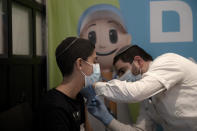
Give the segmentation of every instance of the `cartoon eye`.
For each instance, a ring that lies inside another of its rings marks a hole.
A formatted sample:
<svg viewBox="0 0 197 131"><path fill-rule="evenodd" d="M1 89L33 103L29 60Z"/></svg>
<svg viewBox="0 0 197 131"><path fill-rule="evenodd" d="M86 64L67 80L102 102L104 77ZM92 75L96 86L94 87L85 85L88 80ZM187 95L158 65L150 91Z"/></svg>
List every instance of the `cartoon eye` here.
<svg viewBox="0 0 197 131"><path fill-rule="evenodd" d="M115 29L111 29L109 32L109 35L111 43L115 44L117 42L118 38L117 31Z"/></svg>
<svg viewBox="0 0 197 131"><path fill-rule="evenodd" d="M96 44L96 35L95 31L92 31L88 33L88 39L94 44Z"/></svg>

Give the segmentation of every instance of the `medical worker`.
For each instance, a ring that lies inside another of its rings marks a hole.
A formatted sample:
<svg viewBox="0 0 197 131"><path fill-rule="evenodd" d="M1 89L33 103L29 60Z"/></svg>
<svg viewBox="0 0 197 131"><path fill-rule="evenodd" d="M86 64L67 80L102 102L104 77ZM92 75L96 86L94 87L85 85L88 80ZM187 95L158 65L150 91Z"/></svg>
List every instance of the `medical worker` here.
<svg viewBox="0 0 197 131"><path fill-rule="evenodd" d="M102 102L96 97L92 100L87 101L87 107L89 112L98 119L102 121L108 128L114 131L123 131L127 130L136 131L140 130L145 131L151 131L155 129L151 126L153 122L160 124L163 128L164 131L196 131L197 129L197 70L197 65L193 62L177 54L171 53L167 53L162 55L158 57L152 62L152 57L141 48L136 45L132 45L134 46L124 47L114 59L113 65L114 63L118 75L127 74L125 81L121 81L116 79L108 82L97 82L93 85L97 95L101 95L108 99L118 102L123 102L132 103L144 101L143 107L141 107L140 116L138 119L137 124L132 126L121 123L112 117ZM128 82L127 83L128 79L135 79L139 81L133 82ZM127 64L129 68L128 70L124 70L124 68ZM92 93L92 88L88 88ZM86 91L86 96L88 93L93 94ZM142 79L139 80L140 74ZM121 76L119 79L124 80ZM125 66L121 66L122 63Z"/></svg>

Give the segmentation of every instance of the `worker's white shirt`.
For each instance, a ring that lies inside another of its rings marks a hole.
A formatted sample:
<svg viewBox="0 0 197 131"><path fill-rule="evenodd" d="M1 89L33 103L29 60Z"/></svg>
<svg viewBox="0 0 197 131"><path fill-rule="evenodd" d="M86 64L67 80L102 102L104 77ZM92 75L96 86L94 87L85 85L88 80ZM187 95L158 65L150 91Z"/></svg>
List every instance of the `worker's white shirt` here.
<svg viewBox="0 0 197 131"><path fill-rule="evenodd" d="M152 97L152 102L147 105L149 110L147 110L148 118L161 124L165 131L173 131L175 130L184 131L188 130L189 131L197 130L197 65L189 60L183 57L176 54L171 53L167 53L158 57L150 64L147 72L143 74L142 79L138 81L132 83L132 82L121 81L117 80L113 80L109 82L98 82L95 86L95 90L98 95L102 95L109 99L114 101L129 102L137 102L142 101L148 98ZM147 123L142 123L143 119L141 121L142 125Z"/></svg>

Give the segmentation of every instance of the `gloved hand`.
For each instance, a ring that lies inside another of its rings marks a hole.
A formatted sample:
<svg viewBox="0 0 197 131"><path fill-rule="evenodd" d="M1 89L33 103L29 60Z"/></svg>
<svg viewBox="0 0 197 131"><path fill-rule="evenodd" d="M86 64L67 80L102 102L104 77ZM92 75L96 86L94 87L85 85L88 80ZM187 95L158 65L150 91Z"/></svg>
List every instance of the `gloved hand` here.
<svg viewBox="0 0 197 131"><path fill-rule="evenodd" d="M93 98L90 102L87 102L87 108L90 114L91 114L102 122L107 126L114 118L113 117L108 111L106 107L102 101L97 97L99 96L96 96L94 100Z"/></svg>
<svg viewBox="0 0 197 131"><path fill-rule="evenodd" d="M80 93L81 93L83 97L84 97L89 101L90 101L95 98L96 94L94 88L91 86L87 86L89 87L83 87L85 88L81 89Z"/></svg>

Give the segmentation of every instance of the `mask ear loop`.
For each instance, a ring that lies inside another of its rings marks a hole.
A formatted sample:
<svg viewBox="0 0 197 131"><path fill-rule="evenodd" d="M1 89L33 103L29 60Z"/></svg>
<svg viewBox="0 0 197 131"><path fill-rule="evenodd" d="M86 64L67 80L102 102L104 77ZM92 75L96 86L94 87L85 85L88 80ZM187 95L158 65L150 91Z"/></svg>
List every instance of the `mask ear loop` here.
<svg viewBox="0 0 197 131"><path fill-rule="evenodd" d="M82 70L81 72L84 77L86 76L85 73L84 74Z"/></svg>
<svg viewBox="0 0 197 131"><path fill-rule="evenodd" d="M81 67L80 66L80 71L84 77L86 76L84 72L83 72ZM83 60L83 59L82 58L82 60Z"/></svg>
<svg viewBox="0 0 197 131"><path fill-rule="evenodd" d="M94 65L82 59L84 61L91 66L92 66L93 69L94 67L93 68ZM88 75L84 75L86 74L81 70L81 66L80 69L81 73L85 76L89 76Z"/></svg>
<svg viewBox="0 0 197 131"><path fill-rule="evenodd" d="M82 60L91 66L92 66L92 69L94 69L94 64L92 64L82 59ZM93 73L94 73L94 72L93 71ZM86 76L87 76L87 75L86 74Z"/></svg>
<svg viewBox="0 0 197 131"><path fill-rule="evenodd" d="M82 59L84 61L88 64L92 66L94 65Z"/></svg>

